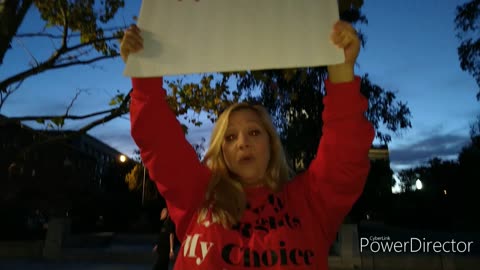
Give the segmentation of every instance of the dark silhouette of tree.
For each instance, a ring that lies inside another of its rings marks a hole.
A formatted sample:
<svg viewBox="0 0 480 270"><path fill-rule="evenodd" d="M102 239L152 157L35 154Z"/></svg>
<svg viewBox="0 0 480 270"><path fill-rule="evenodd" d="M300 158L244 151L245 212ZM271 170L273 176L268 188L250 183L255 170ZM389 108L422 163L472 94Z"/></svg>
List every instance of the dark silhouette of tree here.
<svg viewBox="0 0 480 270"><path fill-rule="evenodd" d="M455 204L455 212L460 224L459 226L475 230L480 224L479 217L468 209L479 203L476 199L478 193L480 174L478 167L480 163L480 115L478 115L476 121L470 128L471 142L461 150L458 158L459 164L459 174L456 178L455 184L452 196ZM461 42L458 48L458 54L461 68L473 76L479 88L476 98L480 101L480 37L479 33L480 27L480 0L471 0L457 7L456 12L455 22L457 33L457 37Z"/></svg>
<svg viewBox="0 0 480 270"><path fill-rule="evenodd" d="M394 197L389 221L397 225L401 225L414 228L435 229L449 230L454 228L456 221L458 217L454 202L454 197L458 194L457 185L457 181L459 173L459 163L455 160L444 160L437 158L433 158L424 165L409 169L404 170L399 173L399 177L405 187L405 192L394 195ZM418 179L422 184L422 189L417 189L415 184Z"/></svg>
<svg viewBox="0 0 480 270"><path fill-rule="evenodd" d="M455 193L453 194L455 202L455 209L460 217L462 226L475 230L480 226L480 219L475 211L471 211L478 205L478 191L480 187L480 172L479 168L480 160L480 116L478 116L476 122L471 127L471 140L469 144L462 149L458 157L460 167L458 176L455 179Z"/></svg>
<svg viewBox="0 0 480 270"><path fill-rule="evenodd" d="M27 12L31 6L33 1L31 0L19 1L21 0L6 0L1 2L0 3L0 25L1 29L0 34L0 65L2 64L4 56L6 52L11 46L11 42L14 35L15 35Z"/></svg>
<svg viewBox="0 0 480 270"><path fill-rule="evenodd" d="M472 0L460 5L456 8L455 27L457 31L457 36L461 43L458 48L458 53L461 69L471 74L476 81L479 88L477 95L477 99L480 100L480 37L479 33L480 29L480 0Z"/></svg>
<svg viewBox="0 0 480 270"><path fill-rule="evenodd" d="M369 220L384 221L388 216L391 211L392 200L393 172L390 167L390 162L387 158L386 160L371 160L371 167L364 190L360 197L353 207L350 215L351 221L357 223L363 220Z"/></svg>

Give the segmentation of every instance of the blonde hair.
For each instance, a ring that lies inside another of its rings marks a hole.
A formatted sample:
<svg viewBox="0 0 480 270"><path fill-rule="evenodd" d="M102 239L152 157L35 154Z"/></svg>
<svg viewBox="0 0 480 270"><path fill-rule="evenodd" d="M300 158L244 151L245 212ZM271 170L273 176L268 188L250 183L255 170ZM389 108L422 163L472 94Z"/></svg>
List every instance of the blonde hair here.
<svg viewBox="0 0 480 270"><path fill-rule="evenodd" d="M232 178L223 156L222 146L227 128L229 123L230 115L234 112L241 110L252 110L257 114L264 128L269 135L270 153L270 159L267 167L265 185L275 192L279 191L283 186L293 175L293 171L289 166L287 162L281 141L272 122L269 114L264 107L257 105L253 105L246 103L237 103L226 109L219 117L213 129L208 150L205 155L203 162L212 171L212 175L206 195L206 200L204 205L200 211L198 222L203 221L207 216L210 208L213 222L218 222L227 227L236 224L240 219L246 207L246 197L241 183L236 179Z"/></svg>

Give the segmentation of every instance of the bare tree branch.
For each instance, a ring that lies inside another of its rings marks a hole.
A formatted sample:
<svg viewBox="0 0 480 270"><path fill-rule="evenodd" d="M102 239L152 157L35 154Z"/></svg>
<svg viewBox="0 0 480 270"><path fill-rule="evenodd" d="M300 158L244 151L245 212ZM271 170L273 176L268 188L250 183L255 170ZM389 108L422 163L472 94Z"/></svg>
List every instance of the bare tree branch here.
<svg viewBox="0 0 480 270"><path fill-rule="evenodd" d="M96 112L84 115L68 115L68 111L66 115L46 115L32 116L10 117L6 119L2 120L5 121L9 122L28 121L34 121L38 120L39 121L43 120L43 121L61 118L72 120L80 120L100 115L114 112L117 108L112 108L114 109L110 109Z"/></svg>
<svg viewBox="0 0 480 270"><path fill-rule="evenodd" d="M16 86L11 88L4 92L0 91L0 111L8 97L19 89L23 82L23 80L19 82L18 82Z"/></svg>
<svg viewBox="0 0 480 270"><path fill-rule="evenodd" d="M77 90L77 91L74 97L70 103L67 107L65 115L68 115L70 110L73 106L74 102L78 99L79 96L82 91L83 90Z"/></svg>
<svg viewBox="0 0 480 270"><path fill-rule="evenodd" d="M92 45L99 42L105 42L119 38L115 35L101 39L97 39L87 42L78 44L71 47L67 47L68 35L68 21L66 16L64 16L65 20L63 28L62 43L59 49L54 52L50 58L38 65L29 69L12 76L0 82L0 91L5 92L7 87L11 84L17 81L22 80L28 77L45 71L51 69L62 67L75 65L80 64L87 64L96 61L104 59L109 58L109 57L100 57L85 61L63 64L64 65L55 66L56 61L63 55L70 52ZM64 14L66 14L65 10L62 10ZM117 55L111 55L110 57L114 57Z"/></svg>
<svg viewBox="0 0 480 270"><path fill-rule="evenodd" d="M61 57L57 60L57 64L59 64L75 60L77 60L77 61L83 57L87 57L86 56L91 54L95 49L90 47L91 48L80 49L71 54L67 54Z"/></svg>
<svg viewBox="0 0 480 270"><path fill-rule="evenodd" d="M81 91L78 91L74 98L73 98L64 115L47 115L31 116L11 117L5 118L0 120L0 123L10 122L33 121L44 121L62 118L63 119L76 120L80 120L89 118L108 113L110 114L114 113L121 107L126 107L129 100L129 96L127 96L121 104L116 108L100 111L83 115L69 115L69 111L73 105L73 104L78 97ZM14 91L9 91L8 94L10 94ZM130 90L129 94L132 91Z"/></svg>
<svg viewBox="0 0 480 270"><path fill-rule="evenodd" d="M50 69L56 69L70 66L75 65L85 65L105 59L116 57L116 55L114 56L102 56L94 58L87 60L72 62L67 63L63 64L56 65L51 67Z"/></svg>
<svg viewBox="0 0 480 270"><path fill-rule="evenodd" d="M99 124L104 124L126 113L128 113L121 109L117 109L117 110L112 111L109 115L101 119L99 119L88 124L77 131L80 133L84 133L89 130L96 126L101 125Z"/></svg>
<svg viewBox="0 0 480 270"><path fill-rule="evenodd" d="M68 133L68 135L63 135L49 136L44 140L39 141L26 147L17 153L17 157L20 157L29 152L42 145L46 144L59 142L79 136L85 133L89 130L99 125L104 124L124 114L128 113L128 107L130 100L130 95L133 89L130 89L128 93L125 98L119 106L113 109L103 112L105 113L109 113L108 115L100 119L94 121L71 133ZM71 116L66 116L65 119L75 119ZM48 119L58 118L58 116L54 117L49 116ZM87 116L81 116L81 118L87 118ZM23 121L27 117L23 117L22 120ZM38 119L38 116L34 119L30 119L33 120ZM9 118L10 120L15 118ZM101 113L96 113L97 115ZM16 118L19 121L18 118Z"/></svg>
<svg viewBox="0 0 480 270"><path fill-rule="evenodd" d="M99 57L84 61L78 61L70 63L66 63L61 65L55 65L56 61L64 54L93 44L99 42L107 41L117 39L117 36L105 37L107 38L98 39L88 42L69 47L63 44L60 48L53 53L51 57L37 66L24 71L10 77L0 82L0 91L5 92L7 87L11 84L24 79L30 76L41 73L47 70L63 67L82 64L88 64L97 61L118 56L118 54Z"/></svg>
<svg viewBox="0 0 480 270"><path fill-rule="evenodd" d="M40 37L46 37L54 39L62 39L63 37L63 35L58 35L49 33L45 33L39 32L41 33L23 33L15 35L15 37L20 38ZM101 29L105 32L111 32L125 29L127 27L112 27L110 28L103 28ZM80 33L71 33L70 32L69 37L79 37L80 35Z"/></svg>
<svg viewBox="0 0 480 270"><path fill-rule="evenodd" d="M38 60L35 57L30 51L24 44L22 40L20 39L15 39L25 51L32 59L34 63L34 66L38 66L39 64Z"/></svg>
<svg viewBox="0 0 480 270"><path fill-rule="evenodd" d="M115 35L100 39L96 39L88 42L78 44L74 46L70 47L68 47L66 52L68 52L76 50L81 48L84 47L95 44L95 43L109 41L113 40L117 40L119 37Z"/></svg>

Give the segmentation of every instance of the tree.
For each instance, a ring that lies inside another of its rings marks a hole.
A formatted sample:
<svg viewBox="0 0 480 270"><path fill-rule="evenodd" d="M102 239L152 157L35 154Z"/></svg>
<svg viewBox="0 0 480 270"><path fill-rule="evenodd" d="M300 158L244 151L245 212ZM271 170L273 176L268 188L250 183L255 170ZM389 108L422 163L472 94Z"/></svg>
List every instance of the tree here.
<svg viewBox="0 0 480 270"><path fill-rule="evenodd" d="M20 0L6 0L1 2L0 3L0 65L2 64L4 56L6 52L11 46L11 41L13 37L16 33L27 12L32 4L33 0L18 1Z"/></svg>
<svg viewBox="0 0 480 270"><path fill-rule="evenodd" d="M417 168L413 168L402 170L398 173L400 184L405 192L413 191L415 184L416 180L421 178L423 167L415 167Z"/></svg>
<svg viewBox="0 0 480 270"><path fill-rule="evenodd" d="M435 157L431 159L424 165L409 169L403 170L399 173L400 180L406 188L404 193L394 195L394 203L391 212L390 221L397 225L401 224L405 226L420 228L435 229L452 229L452 226L459 217L457 209L454 200L458 193L459 163L455 160L444 160ZM422 189L416 189L415 185L417 180L422 181Z"/></svg>
<svg viewBox="0 0 480 270"><path fill-rule="evenodd" d="M51 41L55 48L47 59L35 59L32 55L31 64L26 70L0 78L0 110L11 94L21 89L22 82L28 79L32 79L39 73L81 65L88 65L119 56L117 40L122 37L124 26L110 26L111 22L118 10L124 6L124 0L89 1L49 0L42 1L38 0L33 1L7 0L0 3L1 24L0 61L8 50L23 49L12 45L11 40L16 39L22 39L43 38ZM168 100L177 116L196 126L203 124L198 120L198 115L192 116L192 112L197 113L203 111L215 116L223 108L229 104L238 100L238 91L229 92L226 81L216 82L215 86L210 85L213 81L213 75L203 77L199 84L183 84L180 90L176 85L182 81L167 83L170 92ZM35 120L50 127L61 129L67 121L97 118L84 126L78 129L78 133L83 133L99 125L128 113L129 99L129 90L117 93L110 103L113 108L81 115L71 115L70 110L78 94L66 109L64 114L56 115L35 115L5 118L0 121L28 121ZM20 25L23 21L30 19L26 15L29 8L36 8L40 14L45 23L43 30L37 33L17 33ZM9 63L2 63L3 68ZM187 132L187 125L183 126Z"/></svg>
<svg viewBox="0 0 480 270"><path fill-rule="evenodd" d="M143 166L142 166L138 164L134 166L134 167L125 177L125 182L127 183L129 191L138 190L140 187L141 189L141 179L143 179Z"/></svg>
<svg viewBox="0 0 480 270"><path fill-rule="evenodd" d="M459 154L458 158L459 164L459 173L455 181L453 196L455 203L455 207L458 212L459 220L462 220L462 226L472 229L476 229L480 225L480 221L477 215L468 209L478 204L478 191L480 187L480 182L477 180L480 179L480 170L477 168L480 163L480 116L477 116L477 120L471 127L471 142L463 148Z"/></svg>
<svg viewBox="0 0 480 270"><path fill-rule="evenodd" d="M477 95L477 99L480 100L480 35L477 34L480 30L480 0L472 0L456 7L455 28L457 31L457 37L461 42L458 48L458 54L461 68L472 75L476 81L479 88Z"/></svg>
<svg viewBox="0 0 480 270"><path fill-rule="evenodd" d="M128 190L131 192L136 192L142 195L142 201L152 201L158 199L160 196L154 183L150 178L148 171L145 167L141 160L140 156L140 152L138 149L134 151L134 156L133 158L136 162L135 166L131 169L129 173L125 175L125 182L128 186Z"/></svg>
<svg viewBox="0 0 480 270"><path fill-rule="evenodd" d="M468 206L477 205L476 192L479 187L478 180L480 176L477 166L480 162L480 115L478 115L475 123L471 126L470 130L471 142L461 150L458 157L459 169L459 173L452 179L456 179L449 190L455 207L456 219L460 220L460 226L474 228L480 223L474 214L467 210ZM480 29L480 0L470 0L456 7L455 27L460 44L457 49L461 69L471 74L479 87L476 97L480 101L480 37L478 33Z"/></svg>
<svg viewBox="0 0 480 270"><path fill-rule="evenodd" d="M480 134L480 115L477 115L476 120L471 124L470 129L470 137L473 145L477 143L476 140Z"/></svg>
<svg viewBox="0 0 480 270"><path fill-rule="evenodd" d="M326 77L326 67L312 67L308 68L265 70L231 73L224 73L224 76L234 76L237 80L237 87L241 91L243 99L252 102L260 103L266 107L272 116L274 122L280 133L284 145L292 163L299 170L306 168L316 154L316 149L322 133L322 119L324 88L323 81ZM387 144L391 139L390 134L380 131L379 127L383 125L389 130L393 132L411 127L409 108L403 103L395 100L396 96L393 92L385 90L371 82L367 73L362 79L361 91L369 100L370 105L367 115L374 125L377 131L376 137ZM366 23L367 21L358 8L351 5L341 13L341 18L352 23ZM261 90L259 95L252 94L257 90ZM360 36L365 39L364 35L360 31Z"/></svg>
<svg viewBox="0 0 480 270"><path fill-rule="evenodd" d="M140 152L138 149L134 151L134 155L133 159L136 163L128 174L125 175L125 182L131 192L138 192L143 193L145 201L157 200L161 195L159 194L154 182L149 176L148 171L145 167L141 161ZM198 159L201 160L203 157L205 150L205 138L201 138L201 141L198 143L193 143L192 146L197 154Z"/></svg>
<svg viewBox="0 0 480 270"><path fill-rule="evenodd" d="M31 62L28 68L17 73L8 75L4 78L0 78L0 109L12 93L20 89L22 82L44 72L64 68L81 65L89 65L107 59L118 57L117 39L123 34L121 27L106 27L118 10L124 6L124 0L114 0L102 1L101 5L96 5L95 1L74 1L60 0L32 1L8 0L2 3L0 25L1 31L0 54L0 63L4 66L3 58L9 49L16 49L10 42L14 39L23 39L42 38L49 39L55 48L47 59L36 59L30 52ZM129 99L127 95L118 93L111 104L117 106L112 109L91 113L84 115L71 115L69 111L75 99L63 115L46 116L39 115L3 119L6 121L15 121L36 120L41 123L49 122L52 126L62 127L66 119L76 120L105 115L102 119L98 119L79 129L80 133L85 132L94 127L117 117L127 112ZM39 12L46 25L41 32L33 33L17 33L20 25L26 17L25 16L32 4Z"/></svg>
<svg viewBox="0 0 480 270"><path fill-rule="evenodd" d="M384 221L391 210L392 188L393 172L390 166L390 161L386 159L371 160L371 166L364 190L352 209L350 216L355 223L365 219L368 214L368 220L380 220Z"/></svg>

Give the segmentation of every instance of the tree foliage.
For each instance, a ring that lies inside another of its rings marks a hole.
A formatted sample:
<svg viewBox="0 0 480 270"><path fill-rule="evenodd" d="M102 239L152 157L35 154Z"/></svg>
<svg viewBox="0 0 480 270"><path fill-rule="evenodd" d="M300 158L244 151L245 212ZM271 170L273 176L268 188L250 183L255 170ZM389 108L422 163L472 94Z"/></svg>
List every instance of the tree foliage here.
<svg viewBox="0 0 480 270"><path fill-rule="evenodd" d="M155 185L143 163L141 163L140 151L137 148L134 152L133 160L136 162L135 166L126 174L124 180L128 187L129 191L133 192L137 192L144 193L145 197L144 199L147 201L155 200L160 196ZM193 143L192 146L196 153L199 160L202 159L206 149L205 145L205 138L202 138L199 143Z"/></svg>
<svg viewBox="0 0 480 270"><path fill-rule="evenodd" d="M316 130L313 142L318 141L320 133L319 123L322 108L314 105L322 103L322 82L325 77L325 68L307 68L272 71L243 71L203 76L199 83L184 83L180 80L166 82L169 89L168 101L178 117L196 126L203 124L192 113L205 112L212 121L229 105L240 100L253 100L253 92L261 88L261 94L255 101L264 103L275 117L274 119L285 140L294 136L293 132L299 126ZM41 61L37 60L31 68L0 81L0 90L2 97L0 106L22 81L34 75L47 70L88 63L117 56L117 45L115 40L122 36L121 27L107 29L105 25L113 18L115 14L124 4L122 0L99 1L85 1L49 0L47 1L33 1L34 6L38 9L46 24L45 32L39 33L27 33L15 34L18 28L10 27L10 35L16 38L43 37L53 40L58 46L48 59ZM377 128L382 121L387 124L388 129L404 128L409 126L408 116L409 112L405 105L393 105L394 93L384 91L379 87L375 88L365 76L365 87L371 87L372 101L376 100L376 106L372 107L370 115ZM364 2L360 0L343 0L338 2L342 19L352 22L366 23L366 17L359 11ZM39 122L48 122L53 126L62 127L66 120L84 119L107 112L104 111L80 116L67 114L52 116L45 115L36 117ZM111 104L120 104L124 107L109 118L112 119L126 112L128 100L126 97L123 104L112 99ZM291 119L289 132L285 126L286 111L299 117L299 121L294 117L288 115ZM14 14L18 17L21 4L28 5L28 1L13 1L17 8ZM231 90L228 83L232 79L237 81L237 89ZM376 135L381 139L388 142L390 137L386 134L380 133ZM13 120L31 120L34 116L24 116ZM288 149L297 156L298 149ZM97 52L96 56L85 58L93 52ZM304 111L311 116L305 121ZM305 102L304 106L296 106L301 101ZM307 105L307 100L316 102ZM359 32L363 41L365 35ZM83 130L94 126L88 125ZM384 114L380 117L376 117L380 113ZM53 30L60 29L59 33Z"/></svg>
<svg viewBox="0 0 480 270"><path fill-rule="evenodd" d="M119 9L124 6L124 0L112 0L102 1L86 0L78 1L58 0L32 1L8 0L1 4L5 7L0 10L1 16L0 24L2 38L0 42L0 61L9 50L20 49L13 45L12 40L32 40L38 38L50 40L53 45L50 55L44 59L36 59L33 53L27 52L31 58L30 63L25 63L26 69L12 74L7 74L5 78L0 78L0 109L12 93L21 89L22 82L44 72L52 70L82 65L90 65L100 61L118 56L118 40L123 34L121 26L107 27ZM62 128L66 120L75 120L104 115L102 119L93 121L82 128L78 132L84 132L100 124L108 121L128 112L129 97L120 92L111 103L116 108L79 115L71 115L69 111L78 94L66 110L66 114L56 115L47 115L25 116L6 120L14 121L35 120L40 123L44 123L48 126ZM38 32L18 33L19 27L23 20L28 19L27 12L31 7L36 8L45 24L42 30ZM3 67L8 67L8 63L1 62ZM69 92L72 89L64 89Z"/></svg>
<svg viewBox="0 0 480 270"><path fill-rule="evenodd" d="M214 75L205 75L202 79L200 84L184 84L179 80L175 82L168 82L171 89L170 103L176 111L182 113L188 108L192 109L197 112L202 111L209 113L209 117L213 122L219 113L232 103L240 100L261 104L267 108L279 132L293 166L300 170L306 167L315 155L315 151L322 133L322 120L324 88L323 83L327 76L325 67L310 67L304 68L246 71L221 73L213 84ZM411 127L409 110L406 104L396 100L395 92L386 90L370 81L367 73L362 78L361 92L369 99L370 106L367 115L374 125L377 131L376 137L385 143L390 142L391 136L389 132L381 130L384 126L388 131L394 132ZM361 1L346 1L348 3L339 6L343 9L341 18L354 24L367 23L366 17L360 12ZM189 96L207 100L207 103L195 103L188 99ZM230 91L228 81L235 80L237 90ZM365 35L358 30L363 45L365 42ZM180 104L186 101L188 106Z"/></svg>
<svg viewBox="0 0 480 270"><path fill-rule="evenodd" d="M457 36L461 43L457 49L461 68L472 75L476 81L479 88L477 95L477 99L480 100L480 22L480 0L472 0L460 5L456 8L455 27L457 31Z"/></svg>
<svg viewBox="0 0 480 270"><path fill-rule="evenodd" d="M471 142L462 149L458 156L458 160L444 160L437 158L433 158L424 165L402 171L399 173L401 182L406 188L407 195L403 195L402 206L397 207L402 210L412 209L421 205L422 209L435 209L435 211L424 211L424 216L428 219L434 218L433 215L440 216L447 220L436 220L445 224L447 222L459 229L466 230L479 228L480 220L476 214L471 211L478 202L478 194L480 174L478 167L480 163L480 134L472 131ZM420 190L415 190L414 186L417 179L422 180L423 188ZM480 118L476 124L480 126ZM414 193L417 195L408 195L408 193ZM444 215L439 215L439 212L444 212ZM477 126L472 126L472 129Z"/></svg>
<svg viewBox="0 0 480 270"><path fill-rule="evenodd" d="M138 190L141 188L143 176L143 166L139 164L136 164L132 170L125 176L125 181L127 184L130 191Z"/></svg>
<svg viewBox="0 0 480 270"><path fill-rule="evenodd" d="M471 142L461 150L458 159L460 166L459 174L456 178L455 188L456 190L456 210L463 218L465 226L479 227L480 222L477 216L465 208L469 205L476 205L477 201L480 175L478 168L478 164L480 164L480 115L477 115L476 121L471 127L470 132ZM455 27L460 44L457 50L461 69L472 75L476 82L479 88L476 96L479 101L480 99L480 6L480 0L470 0L456 7Z"/></svg>
<svg viewBox="0 0 480 270"><path fill-rule="evenodd" d="M8 49L18 49L12 44L13 39L26 40L37 38L49 39L55 46L47 59L35 59L31 53L32 60L30 65L27 69L0 79L0 109L12 93L21 89L21 85L25 80L34 78L37 74L52 70L81 65L88 65L118 56L118 40L122 37L124 26L110 26L109 24L119 9L124 6L124 0L110 0L104 1L84 0L80 1L62 0L29 1L13 0L7 0L0 12L2 16L1 22L2 36L0 49L4 48L0 60ZM198 119L198 114L205 111L212 119L224 108L239 99L239 91L229 91L227 84L228 76L219 81L215 81L213 75L206 75L197 83L182 84L182 81L166 82L170 92L168 100L177 117L197 126L203 124ZM103 116L102 118L95 120L81 128L78 132L85 132L96 126L107 122L128 112L129 98L129 93L119 93L110 102L111 109L88 113L81 115L72 115L69 110L73 104L69 106L64 114L54 115L28 115L6 119L2 121L21 121L34 120L44 124L48 127L61 129L67 121ZM21 21L30 19L24 15L31 6L37 9L45 23L42 31L33 33L17 33ZM9 63L3 63L4 68ZM187 132L187 125L183 126Z"/></svg>
<svg viewBox="0 0 480 270"><path fill-rule="evenodd" d="M385 220L385 218L391 210L392 188L393 184L393 172L390 166L390 160L379 159L379 160L371 160L371 166L364 190L357 201L352 208L350 215L350 217L354 223L359 222L366 218L370 220Z"/></svg>

